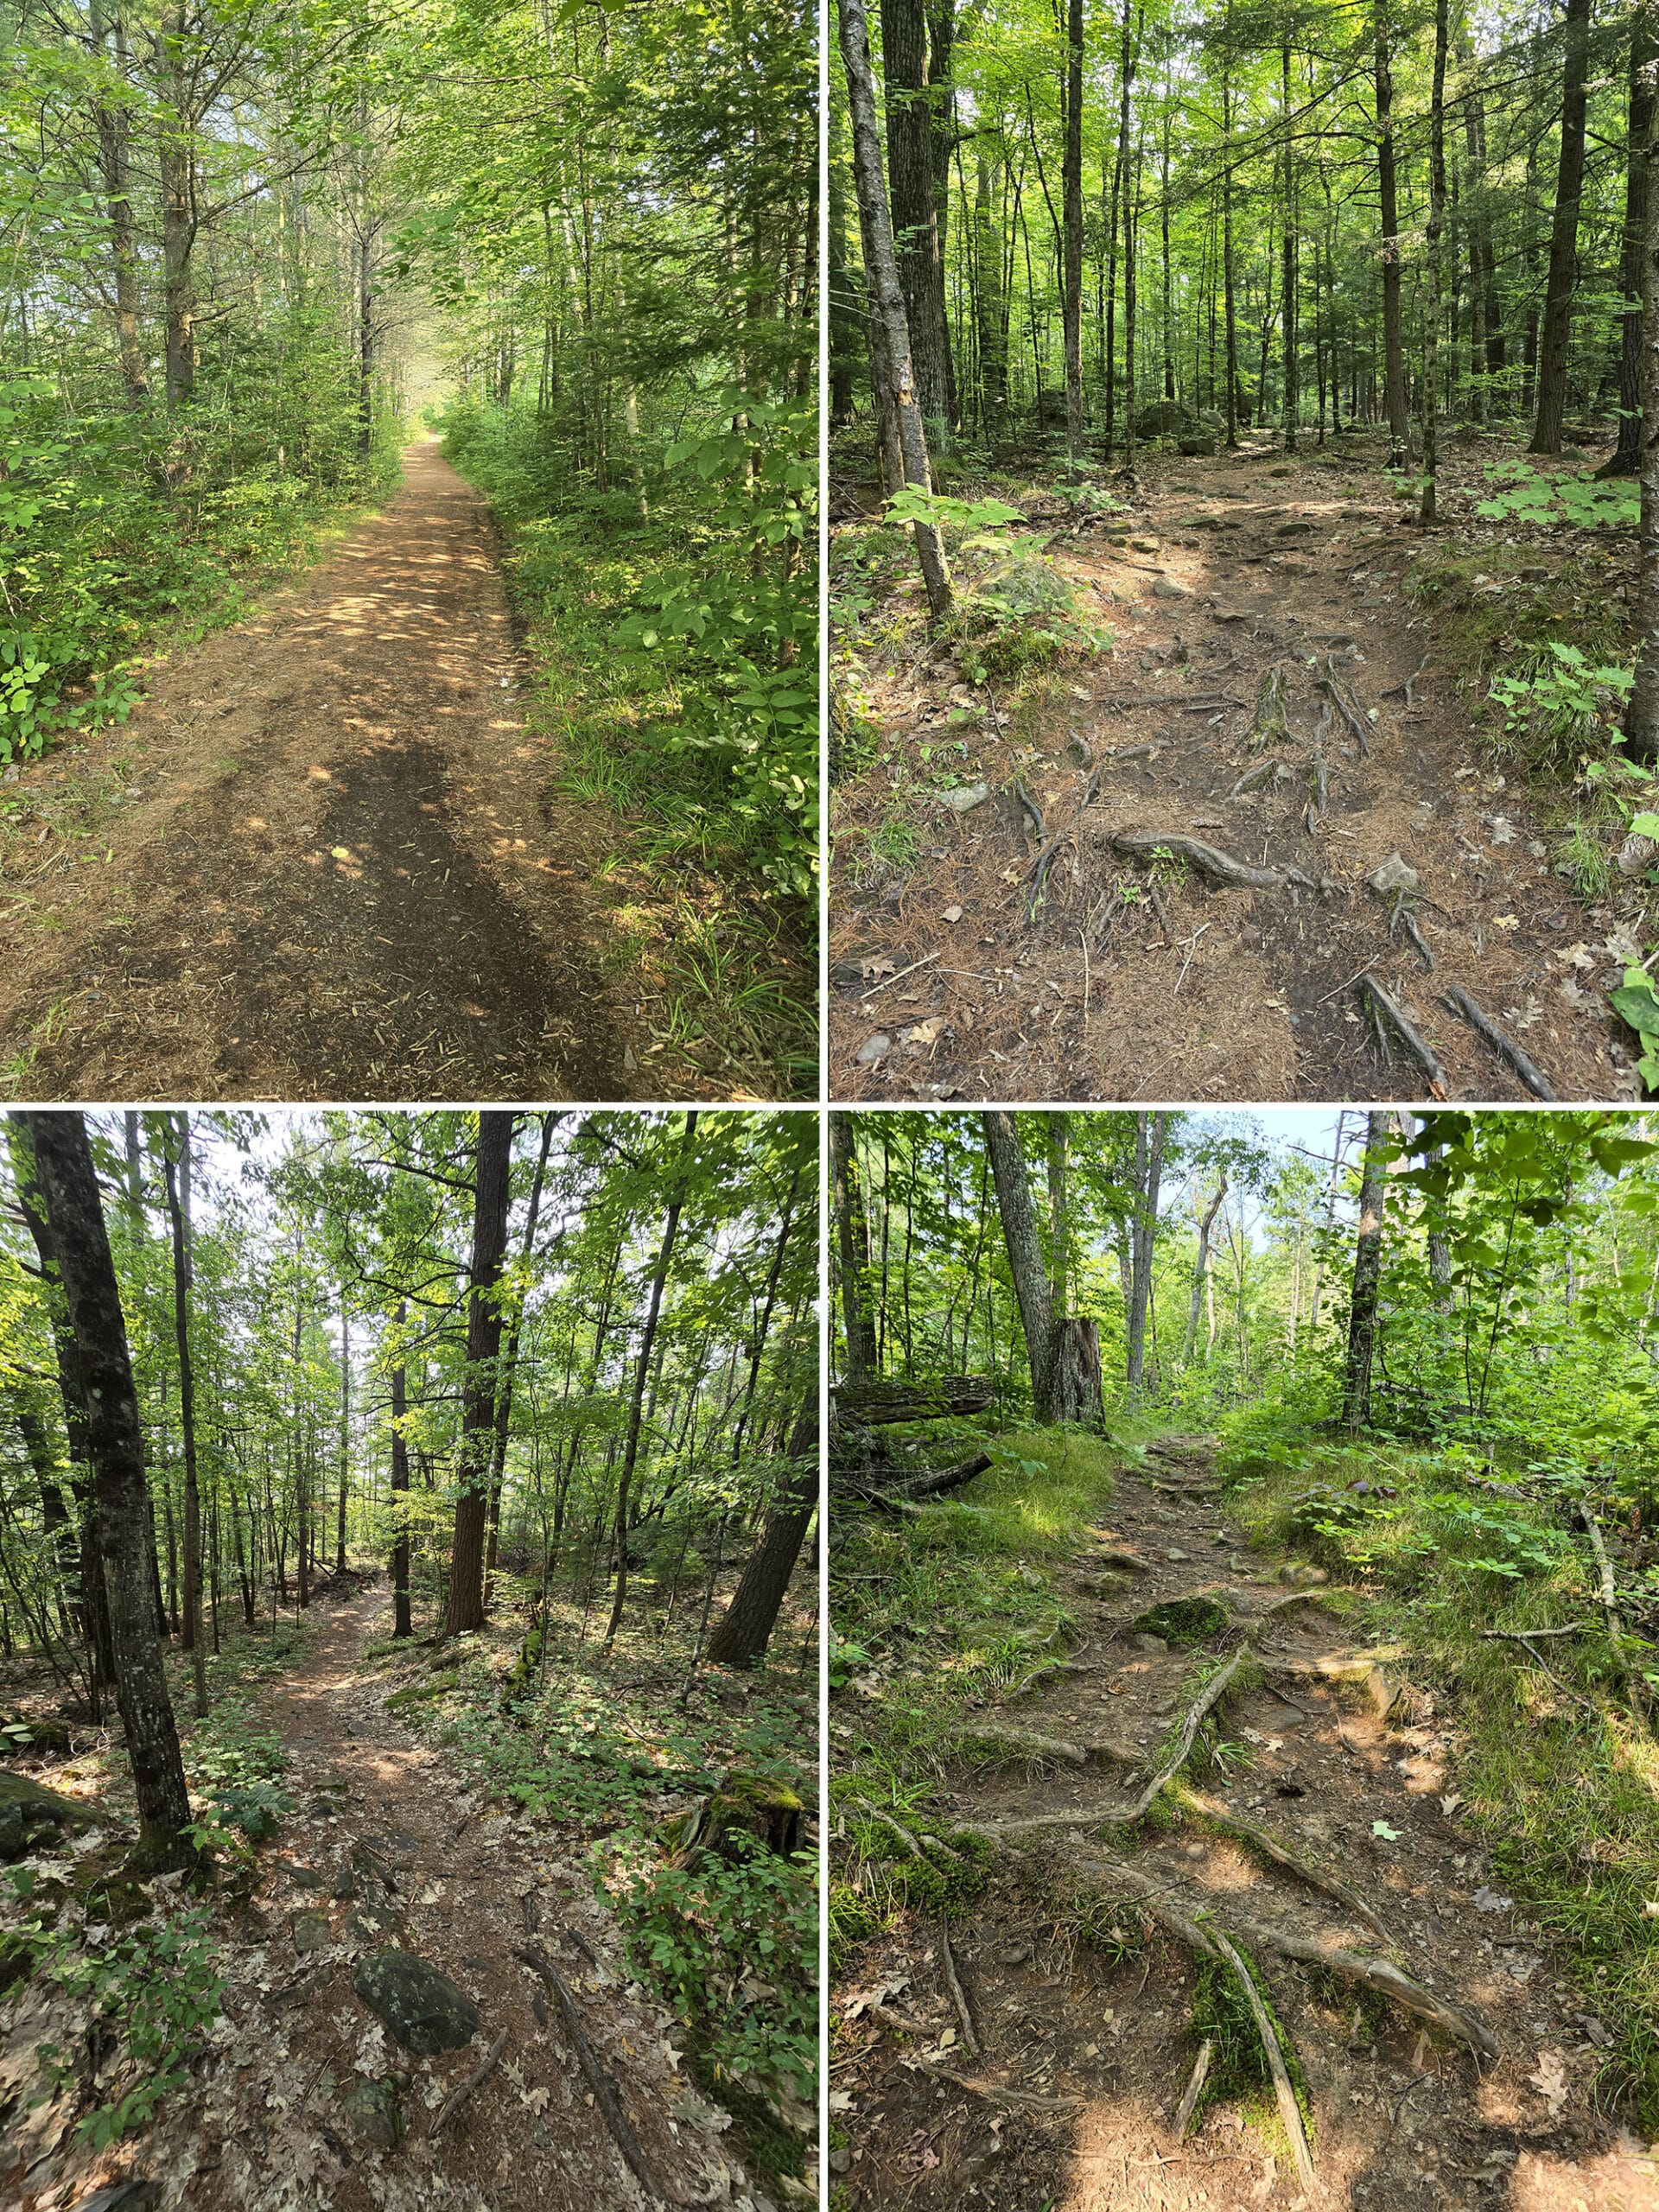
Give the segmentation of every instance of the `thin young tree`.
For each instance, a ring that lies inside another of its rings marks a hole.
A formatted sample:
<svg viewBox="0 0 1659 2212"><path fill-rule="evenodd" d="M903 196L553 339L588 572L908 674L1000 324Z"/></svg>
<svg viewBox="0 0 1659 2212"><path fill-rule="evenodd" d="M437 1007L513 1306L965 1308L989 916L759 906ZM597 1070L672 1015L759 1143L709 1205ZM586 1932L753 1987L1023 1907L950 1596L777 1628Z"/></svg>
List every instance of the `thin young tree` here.
<svg viewBox="0 0 1659 2212"><path fill-rule="evenodd" d="M475 1631L485 1623L484 1553L503 1315L498 1293L505 1255L510 1198L511 1151L515 1115L505 1109L480 1109L474 1164L473 1236L467 1282L466 1363L463 1378L461 1425L457 1452L457 1492L448 1599L442 1637Z"/></svg>

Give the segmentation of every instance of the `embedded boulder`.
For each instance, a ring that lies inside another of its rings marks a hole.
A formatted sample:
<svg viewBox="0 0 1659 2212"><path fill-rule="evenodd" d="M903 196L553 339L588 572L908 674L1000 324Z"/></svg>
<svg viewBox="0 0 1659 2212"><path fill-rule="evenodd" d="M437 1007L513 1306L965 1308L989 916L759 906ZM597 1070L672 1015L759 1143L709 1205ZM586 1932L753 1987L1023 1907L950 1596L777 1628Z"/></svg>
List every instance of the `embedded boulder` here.
<svg viewBox="0 0 1659 2212"><path fill-rule="evenodd" d="M448 1977L410 1952L389 1948L360 1959L352 1975L354 1991L404 2047L422 2056L434 2056L446 2050L461 2048L477 2034L482 2024L477 2006Z"/></svg>
<svg viewBox="0 0 1659 2212"><path fill-rule="evenodd" d="M360 2136L372 2144L388 2150L396 2148L404 2132L398 2099L389 2085L377 2082L363 2082L342 2099L341 2108Z"/></svg>

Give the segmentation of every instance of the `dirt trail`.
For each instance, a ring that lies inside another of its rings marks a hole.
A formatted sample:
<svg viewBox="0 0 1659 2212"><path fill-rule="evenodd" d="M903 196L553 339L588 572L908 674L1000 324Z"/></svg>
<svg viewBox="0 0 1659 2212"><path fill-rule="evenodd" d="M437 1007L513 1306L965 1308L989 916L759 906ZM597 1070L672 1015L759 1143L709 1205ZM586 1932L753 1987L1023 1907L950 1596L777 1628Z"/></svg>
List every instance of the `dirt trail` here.
<svg viewBox="0 0 1659 2212"><path fill-rule="evenodd" d="M1407 532L1372 453L1288 460L1263 447L1206 461L1152 456L1128 515L1066 527L1049 543L1060 568L1115 634L1112 652L1060 672L1057 699L1027 742L1000 734L995 686L970 694L990 711L958 772L994 795L963 815L918 793L923 854L913 868L872 870L855 836L832 894L832 1089L834 1096L1084 1099L1518 1099L1533 1093L1446 1000L1456 985L1521 1046L1562 1100L1634 1096L1630 1060L1597 985L1622 980L1609 909L1588 909L1559 873L1514 765L1504 774L1436 644L1436 619L1401 592L1400 571L1425 544L1466 553L1469 543ZM874 682L869 703L899 741L931 745L934 770L951 760L964 691L959 670L935 664ZM1275 887L1223 888L1192 867L1157 868L1112 843L1132 834L1193 836L1252 867L1300 872ZM1442 1092L1391 1031L1386 1057L1357 989L1369 972L1430 1042L1443 1075ZM1421 878L1414 910L1433 972L1366 878L1398 852ZM872 830L893 800L886 768L841 795L839 823ZM1275 667L1285 677L1286 734L1255 752L1249 734L1263 678ZM1360 710L1362 739L1321 687L1332 673ZM1043 898L1032 918L1033 868L1052 840ZM1265 761L1279 773L1244 791L1234 786ZM1309 814L1321 760L1328 788L1324 809ZM1017 778L1043 818L1041 836L1019 798Z"/></svg>
<svg viewBox="0 0 1659 2212"><path fill-rule="evenodd" d="M538 1947L568 1983L588 2039L631 2122L653 2181L671 2202L770 2211L721 2146L728 2120L676 2072L671 2018L632 1981L615 1930L580 1867L560 1856L557 1832L495 1811L458 1783L439 1754L386 1712L387 1683L358 1665L365 1638L390 1630L390 1601L381 1587L320 1616L315 1641L299 1670L260 1699L261 1719L284 1736L293 1761L283 1787L298 1808L266 1847L242 1946L231 1951L226 2031L191 2087L169 2101L156 2130L99 2171L143 2173L162 2183L162 2206L272 2212L300 2202L341 2212L581 2212L657 2205L630 2173L594 2102L551 1999L512 1952L526 1942L524 1901L531 1901ZM400 2050L352 1988L353 1962L377 1945L347 1924L362 1913L461 1986L482 2013L482 2028L467 2047L424 2060ZM400 2101L407 2133L397 2150L375 2149L340 2107L353 2085L401 2068L411 2079ZM473 2072L504 2030L507 2039L498 2065L433 2143L428 2131L445 2094ZM22 2212L56 2212L91 2182L84 2164L73 2187L38 2188ZM365 1865L364 1846L393 1870L391 1889Z"/></svg>
<svg viewBox="0 0 1659 2212"><path fill-rule="evenodd" d="M1382 1920L1395 1956L1434 1996L1473 2012L1496 2040L1499 2056L1484 2060L1392 2005L1367 2015L1345 1981L1316 1994L1304 1970L1257 1942L1253 1948L1304 2068L1315 2117L1316 2190L1304 2197L1294 2169L1222 2104L1183 2142L1172 2123L1195 2056L1192 1955L1161 1929L1116 1968L1075 1938L1056 1942L1052 1916L1020 1883L1027 1853L1046 1862L1043 1886L1122 1899L1124 1930L1138 1927L1133 1897L1097 1865L1110 1850L1090 1824L1121 1815L1135 1795L1113 1745L1150 1754L1179 1717L1195 1652L1135 1649L1129 1624L1156 1604L1208 1592L1235 1616L1213 1651L1285 1596L1205 1492L1211 1452L1205 1440L1167 1440L1142 1477L1125 1476L1101 1543L1137 1554L1142 1570L1107 1577L1086 1554L1057 1579L1084 1629L1069 1671L990 1718L1096 1751L1090 1766L1033 1781L1010 1770L974 1775L948 1800L950 1816L974 1825L1075 1815L1000 1841L999 1875L952 1944L984 2051L973 2061L938 2040L957 2020L939 1965L937 1929L923 1923L859 1956L859 1991L880 1991L890 2019L858 2030L831 2086L851 2095L844 2201L852 2212L916 2212L972 2198L1001 2212L1248 2212L1287 2203L1338 2212L1649 2212L1659 2204L1659 2158L1595 2112L1590 2088L1606 2031L1525 1911L1498 1895L1481 1844L1456 1818L1456 1720L1411 1690L1387 1721L1353 1691L1328 1687L1309 1662L1350 1645L1330 1613L1306 1601L1273 1613L1256 1643L1268 1680L1227 1705L1224 1737L1249 1751L1229 1784L1202 1783L1207 1794L1348 1884ZM1381 1942L1359 1916L1213 1832L1180 1824L1150 1836L1132 1863L1183 1916L1210 1906L1224 1930L1246 1923L1373 1953ZM906 2063L920 2056L959 2074L1066 2101L1050 2113L971 2092Z"/></svg>
<svg viewBox="0 0 1659 2212"><path fill-rule="evenodd" d="M168 1099L621 1098L633 1095L633 1011L601 973L602 931L547 798L548 744L528 734L517 702L523 674L485 502L425 442L409 448L404 488L327 560L250 620L168 661L128 727L26 772L22 787L48 825L16 841L0 884L10 951L0 988L0 1057L13 1060L12 1089L28 1097ZM127 785L95 823L51 827L54 794L74 790L100 759L126 762Z"/></svg>

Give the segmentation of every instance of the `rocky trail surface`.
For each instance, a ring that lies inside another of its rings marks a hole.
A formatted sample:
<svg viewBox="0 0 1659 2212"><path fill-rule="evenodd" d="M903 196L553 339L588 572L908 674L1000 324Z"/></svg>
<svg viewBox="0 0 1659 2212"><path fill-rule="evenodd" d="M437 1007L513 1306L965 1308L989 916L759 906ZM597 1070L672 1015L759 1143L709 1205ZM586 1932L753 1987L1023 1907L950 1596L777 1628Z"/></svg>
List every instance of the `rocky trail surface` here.
<svg viewBox="0 0 1659 2212"><path fill-rule="evenodd" d="M1111 629L1113 649L1060 667L1044 711L1023 715L950 659L871 651L862 684L892 752L837 798L838 873L832 896L831 1090L837 1096L1096 1099L1605 1099L1637 1096L1633 1045L1601 995L1642 948L1624 942L1614 908L1587 906L1556 868L1548 829L1516 768L1493 757L1491 727L1438 639L1443 619L1401 588L1413 554L1484 542L1408 531L1374 454L1285 456L1262 445L1230 457L1144 460L1126 511L1093 518L1022 500L1027 519L1062 522L1047 547L1088 616ZM919 849L885 869L870 861L904 760ZM1476 572L1467 589L1537 594L1561 583L1570 558L1556 545L1498 582ZM976 709L955 791L930 786ZM1602 540L1598 590L1618 597L1624 556Z"/></svg>
<svg viewBox="0 0 1659 2212"><path fill-rule="evenodd" d="M1356 1649L1331 1611L1252 1560L1213 1497L1210 1440L1172 1438L1149 1450L1145 1473L1122 1476L1110 1523L1058 1579L1082 1639L982 1722L1014 1763L957 1778L946 1819L994 1840L991 1885L947 1933L963 2004L953 1999L939 1923L915 1914L861 1953L843 2014L830 2102L845 2141L830 2157L848 2212L974 2204L1014 2212L1249 2212L1281 2204L1321 2212L1642 2212L1659 2205L1659 2158L1605 2117L1593 2087L1608 2030L1538 1926L1497 1888L1482 1842L1458 1817L1458 1723L1399 1669L1397 1652ZM1279 2121L1245 2123L1236 2097L1217 2100L1185 2130L1177 2116L1200 2052L1191 2019L1198 1952L1221 1935L1249 1954L1294 2048L1312 2106L1312 2176L1300 2172ZM1102 1826L1133 1815L1195 1697L1194 1661L1258 1660L1262 1680L1224 1703L1227 1775L1176 1783L1173 1821L1149 1823L1143 1848L1124 1850ZM1198 1600L1223 1624L1189 1649L1136 1624L1149 1611ZM1087 1902L1093 1943L1080 1936L1078 1899Z"/></svg>
<svg viewBox="0 0 1659 2212"><path fill-rule="evenodd" d="M511 1816L470 1793L386 1706L392 1684L359 1667L365 1640L390 1628L390 1599L372 1588L327 1617L299 1670L261 1699L260 1719L281 1730L292 1759L283 1787L298 1808L262 1856L258 1881L228 1956L222 2028L210 2050L147 2134L96 2161L67 2145L68 2113L50 2100L10 2128L0 2198L26 2212L69 2212L100 2186L141 2177L153 2182L152 2212L211 2207L272 2212L304 2205L348 2212L620 2212L667 2203L770 2212L722 2143L730 2121L679 2073L671 2017L631 1979L616 1930L581 1867L561 1856L558 1830ZM41 2025L24 2019L10 2038L18 2050ZM550 1972L533 1970L519 1953L533 1951Z"/></svg>
<svg viewBox="0 0 1659 2212"><path fill-rule="evenodd" d="M408 450L404 488L327 560L245 621L167 661L129 724L22 771L0 849L0 911L7 923L8 957L0 983L0 1053L13 1094L39 1098L327 1100L620 1098L635 1095L636 1012L602 972L603 926L586 892L583 861L550 808L548 742L527 731L518 697L524 676L486 502L424 441Z"/></svg>

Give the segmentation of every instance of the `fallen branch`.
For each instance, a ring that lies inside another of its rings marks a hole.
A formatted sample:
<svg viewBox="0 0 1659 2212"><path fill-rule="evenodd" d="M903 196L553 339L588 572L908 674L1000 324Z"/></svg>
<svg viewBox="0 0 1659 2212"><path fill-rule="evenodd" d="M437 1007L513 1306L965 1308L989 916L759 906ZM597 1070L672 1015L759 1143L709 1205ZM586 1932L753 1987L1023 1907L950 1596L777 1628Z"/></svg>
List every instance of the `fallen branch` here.
<svg viewBox="0 0 1659 2212"><path fill-rule="evenodd" d="M667 2196L652 2177L634 2131L621 2107L615 2091L594 2055L583 2030L570 1993L556 1967L539 1952L527 1946L520 1948L514 1955L543 1980L556 2004L595 2102L629 2171L647 2194L674 2203L682 2200Z"/></svg>
<svg viewBox="0 0 1659 2212"><path fill-rule="evenodd" d="M1447 1004L1467 1020L1516 1074L1533 1095L1545 1101L1556 1101L1558 1094L1524 1051L1484 1014L1474 1000L1460 986L1450 986L1444 995Z"/></svg>
<svg viewBox="0 0 1659 2212"><path fill-rule="evenodd" d="M434 2116L429 2133L429 2139L435 2139L454 2115L485 2081L498 2063L507 2040L507 2032L504 2030L489 2050L481 2063L452 2091Z"/></svg>
<svg viewBox="0 0 1659 2212"><path fill-rule="evenodd" d="M1439 1086L1437 1095L1444 1096L1445 1076L1431 1047L1389 995L1370 974L1363 974L1357 980L1362 1004L1378 1023L1380 1035L1382 1019L1386 1018L1422 1068L1432 1089Z"/></svg>
<svg viewBox="0 0 1659 2212"><path fill-rule="evenodd" d="M948 1916L942 1913L939 1923L939 1936L941 1959L947 1986L958 2017L963 2044L969 2056L975 2057L981 2056L981 2049L966 1996L957 1971L950 1941Z"/></svg>
<svg viewBox="0 0 1659 2212"><path fill-rule="evenodd" d="M1207 2038L1201 2043L1192 2069L1175 2116L1174 2130L1178 2141L1185 2136L1206 2079L1214 2050L1213 2042Z"/></svg>
<svg viewBox="0 0 1659 2212"><path fill-rule="evenodd" d="M1217 1927L1213 1929L1214 1939L1235 1975L1244 1996L1261 2039L1273 2079L1281 2114L1294 2157L1299 2177L1305 2194L1311 2194L1316 2184L1316 2175L1306 2141L1301 2113L1275 2031L1248 1966L1229 1938Z"/></svg>
<svg viewBox="0 0 1659 2212"><path fill-rule="evenodd" d="M1166 853L1185 859L1208 877L1227 887L1280 888L1290 882L1313 891L1318 889L1312 879L1294 867L1257 867L1237 860L1205 842L1185 833L1124 832L1115 834L1110 841L1114 849L1140 858Z"/></svg>

